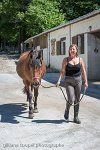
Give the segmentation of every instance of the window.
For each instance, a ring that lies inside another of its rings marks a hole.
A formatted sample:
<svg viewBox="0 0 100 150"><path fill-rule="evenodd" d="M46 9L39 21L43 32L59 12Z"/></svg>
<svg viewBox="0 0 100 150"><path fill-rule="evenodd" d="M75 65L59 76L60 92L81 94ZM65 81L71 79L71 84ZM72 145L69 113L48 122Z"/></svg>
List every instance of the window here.
<svg viewBox="0 0 100 150"><path fill-rule="evenodd" d="M72 37L72 44L74 44L78 45L78 40L77 36L73 36L75 37Z"/></svg>
<svg viewBox="0 0 100 150"><path fill-rule="evenodd" d="M66 37L64 37L59 40L61 41L57 41L56 44L56 52L57 50L56 54L59 55L65 55L66 45Z"/></svg>
<svg viewBox="0 0 100 150"><path fill-rule="evenodd" d="M84 54L84 34L80 35L72 37L72 44L74 44L78 45L79 53L80 54Z"/></svg>
<svg viewBox="0 0 100 150"><path fill-rule="evenodd" d="M57 41L56 44L56 54L59 55L60 55L61 51L61 41Z"/></svg>
<svg viewBox="0 0 100 150"><path fill-rule="evenodd" d="M66 43L66 37L62 38L61 39L61 55L65 55Z"/></svg>
<svg viewBox="0 0 100 150"><path fill-rule="evenodd" d="M82 34L83 35L78 35L78 44L79 52L80 54L84 54L84 35Z"/></svg>

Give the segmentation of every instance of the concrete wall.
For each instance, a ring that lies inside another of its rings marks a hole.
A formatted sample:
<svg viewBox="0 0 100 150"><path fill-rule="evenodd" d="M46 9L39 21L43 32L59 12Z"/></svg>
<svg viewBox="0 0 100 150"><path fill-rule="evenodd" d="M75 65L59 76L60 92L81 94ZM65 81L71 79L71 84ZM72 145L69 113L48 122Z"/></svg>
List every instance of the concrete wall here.
<svg viewBox="0 0 100 150"><path fill-rule="evenodd" d="M51 53L51 43L50 46L50 66L52 67L60 70L62 66L62 61L67 55L68 57L68 51L70 43L69 32L69 26L66 27L61 29L60 29L50 33L50 41L49 41L50 43L52 38L53 40L53 38L57 40L55 41L59 41L60 39L61 38L66 37L66 54L64 55L56 55L52 56Z"/></svg>
<svg viewBox="0 0 100 150"><path fill-rule="evenodd" d="M90 25L92 27L91 30L92 31L94 31L100 29L100 13L99 15L89 18L88 19L77 22L71 25L71 35L74 36L78 34L80 34L90 32L90 27L89 29Z"/></svg>
<svg viewBox="0 0 100 150"><path fill-rule="evenodd" d="M70 25L57 30L50 33L50 37L49 42L50 42L52 38L55 38L57 42L60 38L65 37L66 37L66 55L56 55L52 56L51 53L51 43L50 46L50 66L60 70L62 65L62 62L63 58L68 56L68 50L70 45L72 41L71 41L73 36L74 36L84 33L84 41L85 53L80 55L80 57L82 57L84 61L86 70L88 75L88 72L90 77L90 74L88 70L89 66L88 65L89 60L88 62L88 33L92 31L94 31L100 29L100 15L98 15L93 17L92 17L85 20L80 21ZM97 44L100 46L100 43ZM91 25L91 29L90 31L90 27ZM93 41L92 41L93 43L95 42ZM94 74L93 77L94 79ZM90 57L89 58L90 60Z"/></svg>
<svg viewBox="0 0 100 150"><path fill-rule="evenodd" d="M48 34L48 44L47 48L43 49L43 58L47 66L51 65L50 66L50 67L55 68L59 70L60 70L62 66L62 62L65 57L68 57L68 53L69 47L72 42L72 37L82 34L84 34L84 54L80 54L79 58L80 57L82 57L84 61L86 71L89 79L100 79L100 39L96 38L97 48L98 46L99 51L98 53L94 53L95 45L95 36L89 33L94 32L100 30L100 14L97 15L78 22L71 24L70 24L67 26L56 30L49 33ZM62 38L65 37L66 37L66 54L64 55L52 55L51 46L51 41L52 39L56 39L56 41L60 41L61 37Z"/></svg>
<svg viewBox="0 0 100 150"><path fill-rule="evenodd" d="M46 65L47 67L49 63L48 62L48 49L46 48L44 49L43 50L43 59Z"/></svg>
<svg viewBox="0 0 100 150"><path fill-rule="evenodd" d="M100 80L100 43L100 39L91 34L89 34L88 37L88 78L92 80ZM94 50L96 47L99 51L97 52L98 53L94 52Z"/></svg>
<svg viewBox="0 0 100 150"><path fill-rule="evenodd" d="M50 32L49 30L48 33L48 44L47 48L43 49L43 58L47 66L51 65L50 66L50 67L55 68L59 70L60 70L62 66L62 62L65 57L68 57L68 53L69 47L72 42L72 37L79 36L77 35L84 34L84 54L80 54L80 57L82 57L84 61L85 66L88 76L89 79L100 79L100 41L99 37L98 39L97 37L95 41L95 35L94 37L93 32L96 32L96 35L98 30L98 34L100 34L100 14L98 14L96 15L91 17L87 16L89 17L80 21L78 21L80 18L74 20L76 21L71 21L72 23L68 25L65 27L60 28ZM65 37L66 37L66 51L65 55L57 55L52 53L51 49L52 49L51 45L51 41L52 39L56 39L56 41L60 41L61 38ZM95 53L94 50L96 46L97 45L99 52L97 53ZM31 45L32 43L32 39L29 39L30 43ZM98 43L95 45L95 42ZM77 21L76 23L73 22ZM38 48L40 48L39 46ZM90 34L91 33L93 34Z"/></svg>

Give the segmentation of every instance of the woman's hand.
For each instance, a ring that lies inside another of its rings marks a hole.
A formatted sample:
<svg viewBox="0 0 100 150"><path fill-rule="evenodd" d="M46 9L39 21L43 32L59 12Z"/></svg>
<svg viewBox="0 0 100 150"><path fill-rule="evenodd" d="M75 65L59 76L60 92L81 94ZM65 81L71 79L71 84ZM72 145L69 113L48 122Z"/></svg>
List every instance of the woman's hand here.
<svg viewBox="0 0 100 150"><path fill-rule="evenodd" d="M56 87L59 87L60 83L60 82L59 80L56 84Z"/></svg>
<svg viewBox="0 0 100 150"><path fill-rule="evenodd" d="M88 87L88 83L86 81L84 84L87 89Z"/></svg>
<svg viewBox="0 0 100 150"><path fill-rule="evenodd" d="M61 69L58 81L56 84L56 87L59 87L60 83L61 80L65 72L66 63L67 61L66 60L68 59L64 58L62 64L62 69Z"/></svg>
<svg viewBox="0 0 100 150"><path fill-rule="evenodd" d="M80 61L81 59L80 63L81 63L82 72L85 83L84 82L85 88L88 88L88 85L86 72L83 60L82 59L81 57Z"/></svg>

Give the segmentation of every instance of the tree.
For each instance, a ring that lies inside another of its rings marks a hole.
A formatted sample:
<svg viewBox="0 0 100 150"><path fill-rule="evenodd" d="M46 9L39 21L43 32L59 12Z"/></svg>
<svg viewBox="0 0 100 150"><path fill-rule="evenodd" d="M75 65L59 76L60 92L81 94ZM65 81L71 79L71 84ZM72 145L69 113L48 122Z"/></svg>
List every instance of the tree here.
<svg viewBox="0 0 100 150"><path fill-rule="evenodd" d="M2 0L0 3L0 39L4 39L3 40L14 44L19 43L19 44L27 38L31 36L35 35L44 31L60 24L64 22L64 15L60 13L58 6L59 3L55 1L49 0Z"/></svg>
<svg viewBox="0 0 100 150"><path fill-rule="evenodd" d="M22 34L22 31L24 23L24 16L25 12L27 9L28 4L30 0L24 0L26 1L20 0L15 1L11 0L2 0L0 3L0 21L1 19L0 24L0 37L4 39L9 42L15 43L19 40L18 39L21 41L22 37L23 36L19 34Z"/></svg>
<svg viewBox="0 0 100 150"><path fill-rule="evenodd" d="M65 18L67 21L70 20L74 19L80 16L82 16L94 10L99 9L100 9L100 0L56 0L60 2L59 9L61 9L65 17Z"/></svg>
<svg viewBox="0 0 100 150"><path fill-rule="evenodd" d="M25 14L26 26L27 35L30 36L32 36L40 33L46 30L56 26L64 22L64 15L60 12L58 6L60 5L58 5L59 3L55 1L47 0L32 0L32 1L29 6Z"/></svg>
<svg viewBox="0 0 100 150"><path fill-rule="evenodd" d="M100 0L54 0L1 0L0 3L0 38L2 41L2 38L5 44L5 41L10 42L8 43L19 44L27 38L31 36L33 36L49 29L65 22L71 20L88 13L96 9L99 9L100 7Z"/></svg>

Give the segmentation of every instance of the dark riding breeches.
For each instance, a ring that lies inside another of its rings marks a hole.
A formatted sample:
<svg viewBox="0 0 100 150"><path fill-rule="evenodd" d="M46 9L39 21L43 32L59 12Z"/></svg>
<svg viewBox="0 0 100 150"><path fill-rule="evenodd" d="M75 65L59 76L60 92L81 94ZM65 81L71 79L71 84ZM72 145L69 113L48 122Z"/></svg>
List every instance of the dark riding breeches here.
<svg viewBox="0 0 100 150"><path fill-rule="evenodd" d="M82 84L82 77L81 76L73 77L66 76L65 79L65 86L68 99L69 103L72 104L74 102L75 103L79 102L81 92Z"/></svg>

